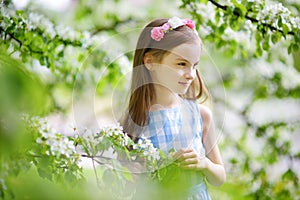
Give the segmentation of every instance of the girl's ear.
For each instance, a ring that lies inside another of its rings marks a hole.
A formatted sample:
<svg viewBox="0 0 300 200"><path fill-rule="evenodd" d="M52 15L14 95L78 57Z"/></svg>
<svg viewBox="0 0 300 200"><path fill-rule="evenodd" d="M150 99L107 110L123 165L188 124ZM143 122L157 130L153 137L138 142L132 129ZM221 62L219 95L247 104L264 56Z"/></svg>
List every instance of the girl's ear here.
<svg viewBox="0 0 300 200"><path fill-rule="evenodd" d="M144 56L143 61L146 68L150 71L154 70L153 69L153 55L151 53L147 52Z"/></svg>

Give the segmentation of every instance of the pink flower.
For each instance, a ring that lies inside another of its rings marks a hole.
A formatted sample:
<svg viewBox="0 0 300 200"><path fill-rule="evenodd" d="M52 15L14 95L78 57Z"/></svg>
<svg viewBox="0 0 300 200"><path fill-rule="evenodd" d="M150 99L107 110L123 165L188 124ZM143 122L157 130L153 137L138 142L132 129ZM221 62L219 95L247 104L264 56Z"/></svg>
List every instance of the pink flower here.
<svg viewBox="0 0 300 200"><path fill-rule="evenodd" d="M188 19L185 19L184 22L185 25L192 29L196 28L195 27L195 25L192 20Z"/></svg>
<svg viewBox="0 0 300 200"><path fill-rule="evenodd" d="M151 38L157 41L160 41L164 36L164 29L161 27L154 27L151 31Z"/></svg>
<svg viewBox="0 0 300 200"><path fill-rule="evenodd" d="M167 32L177 28L178 27L183 26L185 25L194 30L195 30L195 25L192 20L188 19L183 19L183 20L177 17L173 17L169 19L168 22L164 23L162 26L158 27L154 27L151 31L151 38L155 40L155 41L159 41L163 38L165 33L167 33Z"/></svg>

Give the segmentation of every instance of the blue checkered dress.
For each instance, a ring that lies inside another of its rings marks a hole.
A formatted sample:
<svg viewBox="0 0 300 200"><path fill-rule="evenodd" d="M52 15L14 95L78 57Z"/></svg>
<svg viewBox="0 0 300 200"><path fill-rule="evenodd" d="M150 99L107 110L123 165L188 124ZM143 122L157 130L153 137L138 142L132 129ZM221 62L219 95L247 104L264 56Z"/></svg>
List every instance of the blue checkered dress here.
<svg viewBox="0 0 300 200"><path fill-rule="evenodd" d="M160 149L166 153L168 153L172 148L176 151L182 148L192 148L198 153L200 157L205 155L205 151L202 142L202 121L199 108L196 102L197 101L184 99L180 106L171 108L148 112L149 120L149 124L143 128L143 135L150 139L155 147ZM192 181L194 186L191 190L190 195L188 199L207 200L211 199L208 193L206 188L205 179L201 173L192 171L194 172L189 173L189 179L187 180Z"/></svg>

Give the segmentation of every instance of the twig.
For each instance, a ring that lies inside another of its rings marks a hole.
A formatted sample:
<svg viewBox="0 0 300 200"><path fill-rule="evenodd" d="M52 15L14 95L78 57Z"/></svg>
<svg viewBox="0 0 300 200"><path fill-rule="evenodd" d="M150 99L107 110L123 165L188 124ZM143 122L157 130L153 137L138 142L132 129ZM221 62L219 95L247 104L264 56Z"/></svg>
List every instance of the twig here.
<svg viewBox="0 0 300 200"><path fill-rule="evenodd" d="M42 158L42 156L41 155L31 154L33 153L28 153L27 155L37 158Z"/></svg>
<svg viewBox="0 0 300 200"><path fill-rule="evenodd" d="M97 174L96 168L95 165L94 160L92 157L92 162L95 175L96 179L97 186L100 188L100 183L99 178Z"/></svg>
<svg viewBox="0 0 300 200"><path fill-rule="evenodd" d="M82 157L85 157L93 159L94 158L102 158L107 160L111 160L111 158L103 156L102 154L100 155L95 155L93 156L85 154L81 154Z"/></svg>
<svg viewBox="0 0 300 200"><path fill-rule="evenodd" d="M81 155L82 157L91 158L93 162L97 162L99 164L107 167L111 169L113 167L109 164L111 163L105 162L103 162L97 159L94 158L100 158L104 159L108 161L109 161L113 159L108 157L102 156L103 152L101 155L97 156L98 155L92 156L84 154Z"/></svg>
<svg viewBox="0 0 300 200"><path fill-rule="evenodd" d="M115 28L116 27L122 24L125 24L130 22L133 21L132 17L128 17L128 18L123 20L117 21L115 21L112 25L108 26L97 27L95 30L93 30L91 34L93 35L97 35L96 34L103 31L114 30Z"/></svg>

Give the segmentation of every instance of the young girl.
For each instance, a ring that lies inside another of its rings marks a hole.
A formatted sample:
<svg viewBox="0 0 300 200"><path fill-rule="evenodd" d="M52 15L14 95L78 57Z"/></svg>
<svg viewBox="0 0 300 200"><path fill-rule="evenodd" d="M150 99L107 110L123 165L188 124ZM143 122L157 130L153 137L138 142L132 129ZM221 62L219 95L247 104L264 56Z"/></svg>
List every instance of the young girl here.
<svg viewBox="0 0 300 200"><path fill-rule="evenodd" d="M208 108L203 105L197 103L197 99L206 100L209 94L205 87L197 69L200 57L202 47L202 43L195 29L194 23L191 20L174 17L170 19L158 19L151 22L145 27L140 35L135 52L133 66L131 89L131 93L127 113L121 123L125 130L132 138L137 139L142 135L150 139L155 147L159 148L167 154L171 151L175 151L173 155L181 168L188 172L190 179L188 179L194 186L190 188L189 199L210 199L205 183L205 179L212 185L219 186L224 183L226 176L224 168L217 144L214 138L214 134L212 114Z"/></svg>

